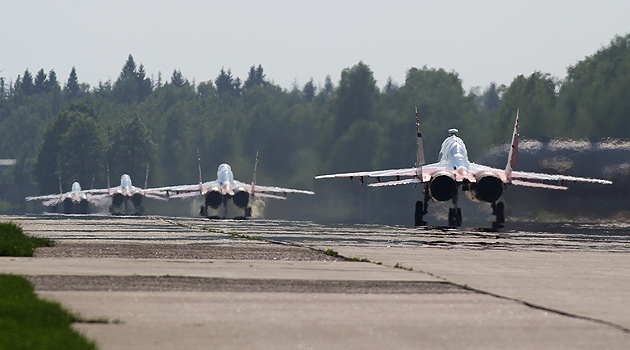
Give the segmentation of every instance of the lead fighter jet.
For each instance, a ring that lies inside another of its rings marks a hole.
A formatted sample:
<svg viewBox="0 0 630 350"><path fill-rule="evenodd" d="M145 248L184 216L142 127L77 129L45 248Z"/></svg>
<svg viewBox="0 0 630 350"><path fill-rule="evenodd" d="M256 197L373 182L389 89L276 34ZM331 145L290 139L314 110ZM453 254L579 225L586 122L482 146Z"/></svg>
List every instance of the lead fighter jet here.
<svg viewBox="0 0 630 350"><path fill-rule="evenodd" d="M419 123L418 112L416 107L417 155L416 167L411 168L336 174L315 176L315 179L321 179L347 177L351 179L357 176L362 185L365 177L377 178L377 182L367 185L371 187L377 187L410 184L424 184L424 200L416 202L415 213L415 226L424 226L428 223L422 219L427 212L429 200L442 201L452 201L453 207L449 209L448 221L450 226L461 226L462 222L461 210L458 206L459 189L466 193L467 197L473 201L490 203L497 221L493 222L493 228L499 228L504 227L505 220L503 202L497 202L508 185L526 186L559 190L566 190L565 182L585 182L603 184L613 184L606 180L518 171L512 170L516 167L518 148L518 123L519 117L517 112L513 135L506 168L499 169L473 163L468 160L467 150L463 140L459 138L457 129L450 129L448 137L443 141L437 163L425 164L422 136L419 129ZM383 177L395 177L396 180L385 182L379 180ZM554 181L558 184L550 184L543 181Z"/></svg>

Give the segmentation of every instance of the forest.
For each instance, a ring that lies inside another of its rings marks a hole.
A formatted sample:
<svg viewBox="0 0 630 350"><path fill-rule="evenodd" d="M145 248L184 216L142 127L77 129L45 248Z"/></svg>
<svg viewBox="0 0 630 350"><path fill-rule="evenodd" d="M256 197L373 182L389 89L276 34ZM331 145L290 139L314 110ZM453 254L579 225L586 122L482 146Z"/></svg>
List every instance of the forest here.
<svg viewBox="0 0 630 350"><path fill-rule="evenodd" d="M205 181L214 180L217 165L228 162L240 181L251 182L256 152L260 155L258 178L259 184L314 190L314 198L292 197L287 201L267 205L268 216L305 219L324 218L333 221L384 222L411 221L414 201L420 197L421 189L370 189L347 180L314 181L314 175L351 171L411 167L415 161L415 106L418 110L427 160L433 162L448 128L456 127L467 144L471 162L486 158L490 148L509 143L517 108L521 117L519 132L522 138L544 142L559 139L586 140L593 142L627 139L630 131L630 38L630 34L616 37L594 54L567 68L567 77L559 78L543 72L516 76L509 86L492 84L466 92L457 73L429 67L409 68L404 83L389 81L379 89L368 63L360 62L342 71L338 79L327 77L323 86L316 86L312 79L304 85L287 89L274 84L261 65L253 65L245 79L233 76L229 68L221 70L213 81L193 83L176 68L168 79L147 77L143 66L129 54L116 81L104 81L93 87L79 81L79 73L73 68L65 81L60 80L54 70L26 71L13 79L0 78L0 159L16 159L16 163L2 175L2 185L36 185L39 194L58 193L60 176L65 191L76 180L85 188L106 188L106 166L110 171L113 185L123 172L130 174L136 185L143 186L146 168L150 166L149 187L194 183L198 182L197 155L199 151ZM0 210L24 210L24 203L10 203L4 199Z"/></svg>

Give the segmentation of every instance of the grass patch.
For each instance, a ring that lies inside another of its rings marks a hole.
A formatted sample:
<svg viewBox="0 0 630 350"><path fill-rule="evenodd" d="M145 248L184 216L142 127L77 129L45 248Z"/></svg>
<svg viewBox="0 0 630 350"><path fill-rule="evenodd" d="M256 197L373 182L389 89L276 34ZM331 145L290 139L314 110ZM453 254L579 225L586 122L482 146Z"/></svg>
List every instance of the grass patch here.
<svg viewBox="0 0 630 350"><path fill-rule="evenodd" d="M79 350L88 349L96 349L95 343L87 340L71 328L71 323L78 321L77 317L62 308L61 304L38 299L31 283L22 277L13 275L0 274L0 349L75 349Z"/></svg>
<svg viewBox="0 0 630 350"><path fill-rule="evenodd" d="M397 268L409 271L413 271L413 268L411 267L405 267L401 264L400 263L396 263L394 266L394 268Z"/></svg>
<svg viewBox="0 0 630 350"><path fill-rule="evenodd" d="M340 256L338 252L334 250L329 248L330 249L327 249L324 253L329 256L336 257Z"/></svg>
<svg viewBox="0 0 630 350"><path fill-rule="evenodd" d="M37 247L49 246L53 246L54 242L52 240L45 238L30 237L25 234L20 226L12 222L2 222L0 225L0 256L31 257Z"/></svg>
<svg viewBox="0 0 630 350"><path fill-rule="evenodd" d="M360 258L355 257L351 258L348 258L348 261L355 262L366 262L371 263L371 261L369 259L365 258Z"/></svg>

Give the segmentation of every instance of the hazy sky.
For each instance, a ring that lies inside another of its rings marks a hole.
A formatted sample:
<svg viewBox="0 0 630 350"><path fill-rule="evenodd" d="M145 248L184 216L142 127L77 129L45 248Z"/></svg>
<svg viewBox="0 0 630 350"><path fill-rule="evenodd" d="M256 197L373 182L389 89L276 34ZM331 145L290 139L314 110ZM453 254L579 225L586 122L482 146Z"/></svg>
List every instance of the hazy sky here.
<svg viewBox="0 0 630 350"><path fill-rule="evenodd" d="M205 1L63 0L50 1L6 0L2 6L0 40L0 76L12 81L28 68L33 75L40 69L56 71L59 80L65 83L72 67L76 67L79 81L95 86L99 82L117 78L129 54L154 78L161 72L164 80L169 80L174 69L181 70L183 76L198 83L215 79L222 67L245 81L250 66L262 64L267 78L283 87L302 86L311 78L320 85L329 74L336 85L341 71L362 61L370 66L380 88L385 84L389 76L401 86L410 67L442 68L458 73L466 90L475 86L487 87L491 82L508 85L519 74L528 75L538 70L564 79L567 68L609 44L615 35L630 33L630 0L571 1L421 1L327 0Z"/></svg>

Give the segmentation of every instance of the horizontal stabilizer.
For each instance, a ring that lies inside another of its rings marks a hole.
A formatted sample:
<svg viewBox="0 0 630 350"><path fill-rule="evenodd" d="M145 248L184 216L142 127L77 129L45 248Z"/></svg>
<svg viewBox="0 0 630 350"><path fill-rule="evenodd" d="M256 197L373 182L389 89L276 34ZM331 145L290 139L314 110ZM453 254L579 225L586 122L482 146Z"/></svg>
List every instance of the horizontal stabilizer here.
<svg viewBox="0 0 630 350"><path fill-rule="evenodd" d="M51 200L47 200L42 203L45 206L55 206L62 201L59 200L61 199L49 199Z"/></svg>
<svg viewBox="0 0 630 350"><path fill-rule="evenodd" d="M286 200L287 198L282 196L270 194L257 192L253 195L254 197L269 198L275 199Z"/></svg>
<svg viewBox="0 0 630 350"><path fill-rule="evenodd" d="M411 178L407 179L394 181L372 183L367 186L371 187L379 187L392 186L401 185L412 184L423 183L417 178Z"/></svg>
<svg viewBox="0 0 630 350"><path fill-rule="evenodd" d="M516 180L512 180L511 184L513 185L531 187L550 189L563 190L567 190L568 188L569 187L563 186L555 185L540 183L535 182L531 182Z"/></svg>
<svg viewBox="0 0 630 350"><path fill-rule="evenodd" d="M168 200L167 199L154 194L145 193L144 196L148 198L164 201Z"/></svg>
<svg viewBox="0 0 630 350"><path fill-rule="evenodd" d="M170 197L168 198L186 198L190 197L199 196L199 191L193 191L195 192L190 192L180 193L168 196Z"/></svg>

